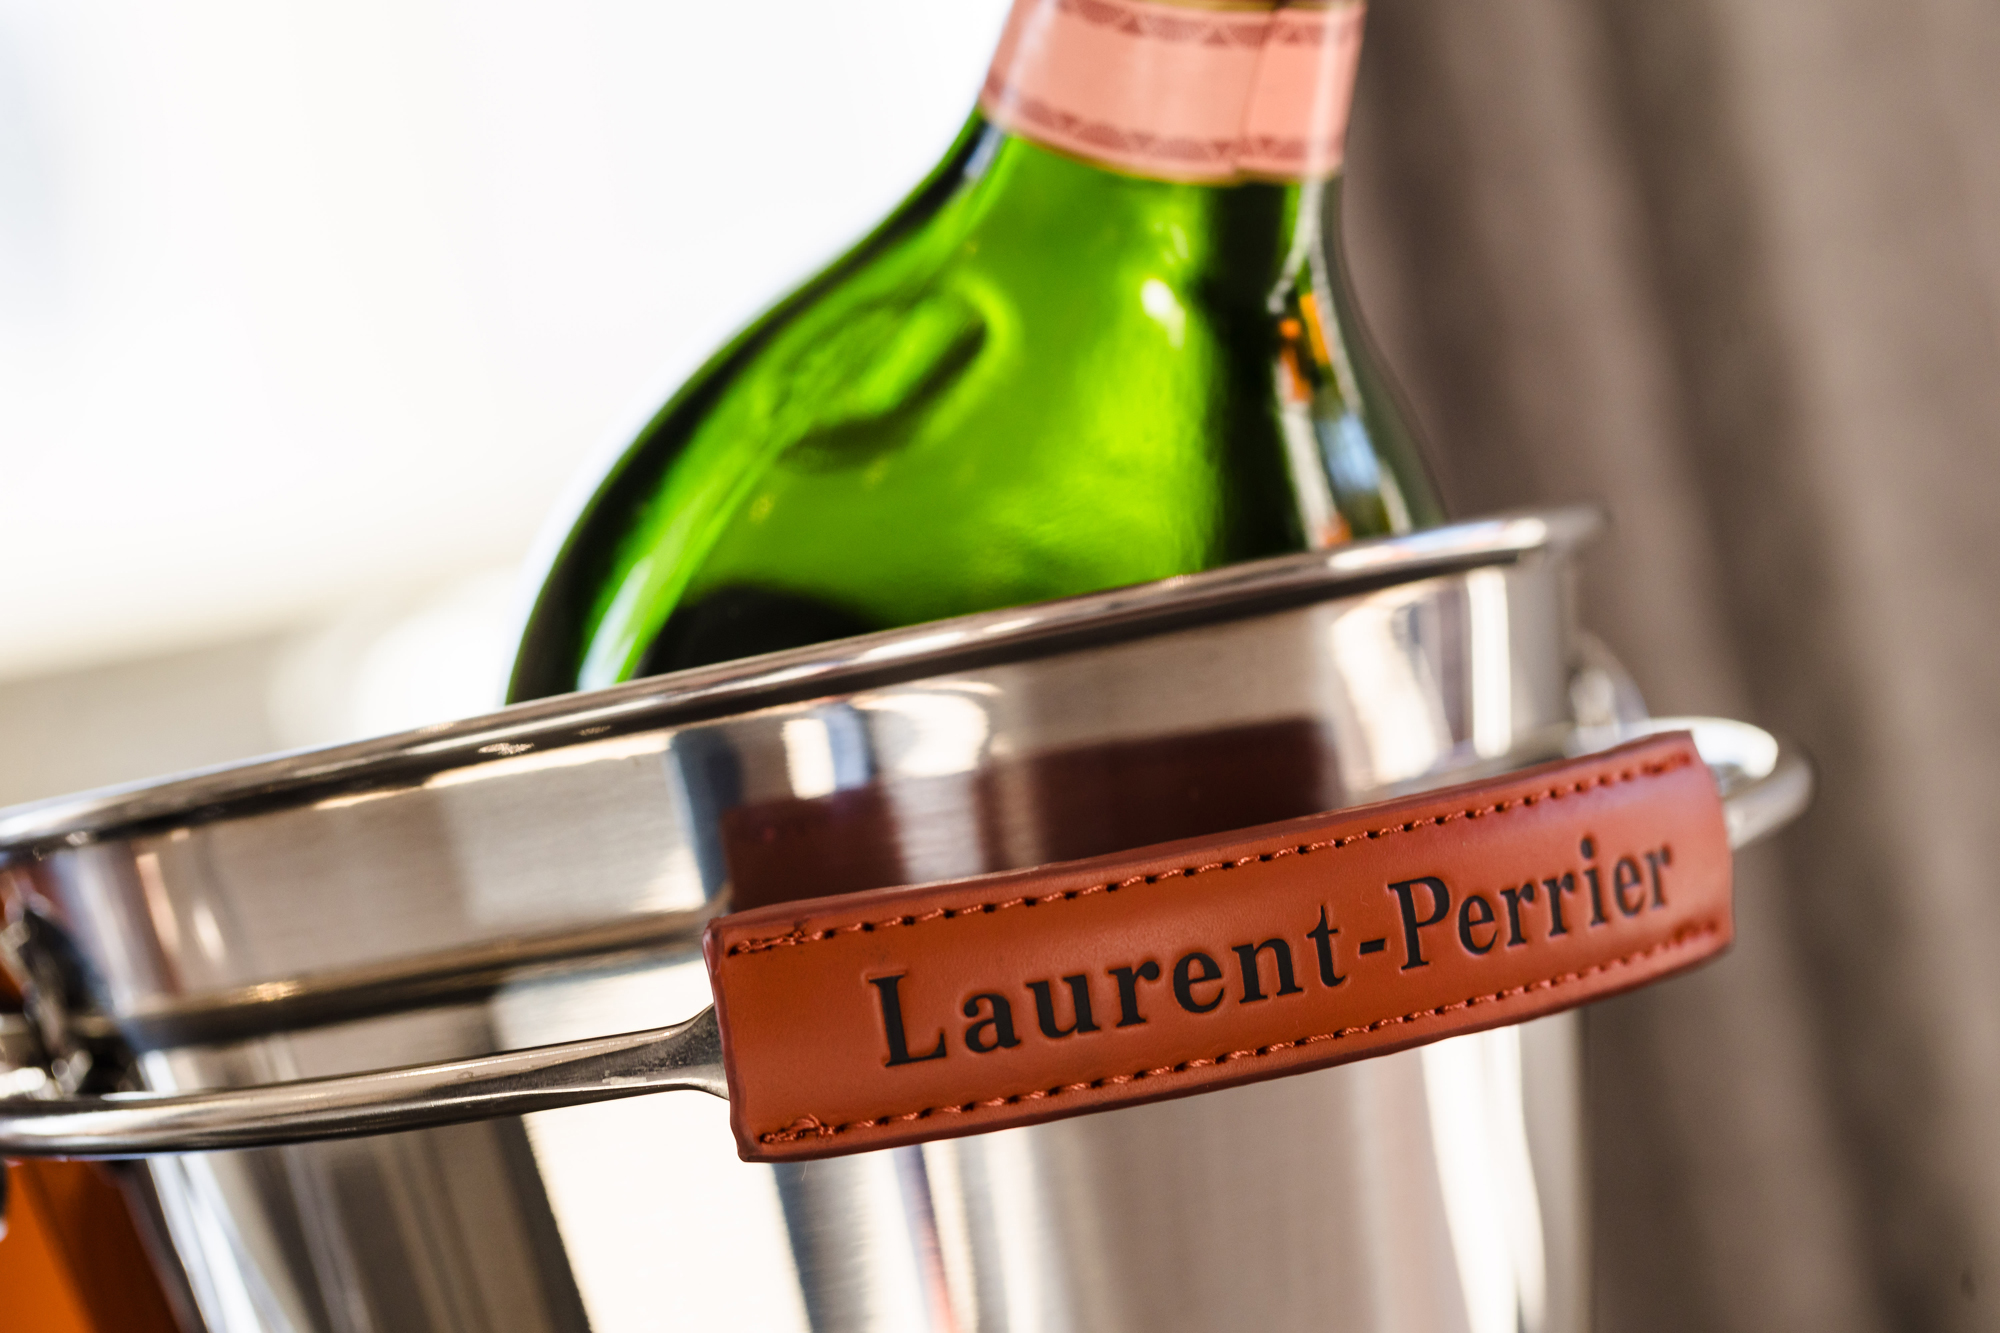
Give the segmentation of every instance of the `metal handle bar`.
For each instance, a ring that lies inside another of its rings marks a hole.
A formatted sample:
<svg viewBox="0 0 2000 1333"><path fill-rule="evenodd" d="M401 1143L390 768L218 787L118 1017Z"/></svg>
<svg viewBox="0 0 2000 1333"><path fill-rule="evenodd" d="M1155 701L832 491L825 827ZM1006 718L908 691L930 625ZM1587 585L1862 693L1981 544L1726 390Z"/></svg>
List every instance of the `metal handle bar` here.
<svg viewBox="0 0 2000 1333"><path fill-rule="evenodd" d="M117 1093L96 1097L0 1096L0 1156L108 1157L260 1146L397 1131L604 1101L672 1090L698 1090L727 1098L720 1034L712 1007L686 1022L664 1028L384 1071L189 1094Z"/></svg>
<svg viewBox="0 0 2000 1333"><path fill-rule="evenodd" d="M0 1156L112 1157L261 1146L406 1130L677 1090L699 1090L727 1099L720 1034L712 1007L676 1026L392 1070L197 1093L117 1093L93 1097L63 1096L43 1070L28 1068L1 1074L0 1127ZM1804 810L1812 791L1812 770L1804 758L1754 726L1719 719L1666 718L1577 738L1584 751L1652 732L1690 730L1719 782L1731 847L1748 846Z"/></svg>

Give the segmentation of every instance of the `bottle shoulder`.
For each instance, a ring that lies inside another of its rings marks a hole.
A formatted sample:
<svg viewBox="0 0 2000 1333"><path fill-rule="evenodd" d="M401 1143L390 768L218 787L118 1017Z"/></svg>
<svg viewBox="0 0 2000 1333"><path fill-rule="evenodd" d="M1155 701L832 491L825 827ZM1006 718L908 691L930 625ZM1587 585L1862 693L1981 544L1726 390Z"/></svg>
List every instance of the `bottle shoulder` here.
<svg viewBox="0 0 2000 1333"><path fill-rule="evenodd" d="M1301 194L1282 186L1198 187L1120 177L974 124L945 168L867 240L748 329L666 405L615 466L551 571L516 669L514 697L593 687L695 661L659 649L726 603L735 622L790 616L812 640L836 625L851 633L1161 578L1306 546L1297 473L1322 467L1321 447L1283 413L1280 300Z"/></svg>

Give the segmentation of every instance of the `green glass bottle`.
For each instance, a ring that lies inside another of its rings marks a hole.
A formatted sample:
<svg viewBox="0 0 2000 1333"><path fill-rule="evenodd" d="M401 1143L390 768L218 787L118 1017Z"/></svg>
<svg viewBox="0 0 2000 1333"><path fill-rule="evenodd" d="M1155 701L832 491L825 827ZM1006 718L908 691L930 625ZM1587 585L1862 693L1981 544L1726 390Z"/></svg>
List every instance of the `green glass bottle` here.
<svg viewBox="0 0 2000 1333"><path fill-rule="evenodd" d="M671 399L612 468L558 553L528 623L509 691L519 701L879 629L1129 584L1431 524L1442 516L1431 485L1358 328L1338 250L1339 153L1362 18L1359 3L1208 8L1134 0L1017 0L980 106L939 168L873 235L742 333Z"/></svg>

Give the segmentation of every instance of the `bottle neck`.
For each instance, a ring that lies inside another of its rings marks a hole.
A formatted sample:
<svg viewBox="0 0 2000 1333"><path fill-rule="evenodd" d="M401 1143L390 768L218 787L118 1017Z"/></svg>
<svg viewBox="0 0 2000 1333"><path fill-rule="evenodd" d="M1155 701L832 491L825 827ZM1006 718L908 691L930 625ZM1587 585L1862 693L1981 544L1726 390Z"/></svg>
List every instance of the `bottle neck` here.
<svg viewBox="0 0 2000 1333"><path fill-rule="evenodd" d="M1092 335L1124 318L1118 306L1135 302L1180 347L1183 330L1198 322L1213 339L1209 353L1189 356L1184 371L1228 380L1244 394L1267 402L1281 435L1302 544L1321 549L1359 537L1408 531L1440 520L1429 486L1362 332L1340 253L1340 179L1189 181L1146 178L1055 150L976 116L945 170L955 188L930 236L931 262L940 268L969 253L1008 275L1009 290L1022 290L1060 275L1065 319L1041 329L1042 341L1065 329ZM1049 265L1056 238L1063 263ZM1111 303L1103 309L1085 310L1091 300Z"/></svg>
<svg viewBox="0 0 2000 1333"><path fill-rule="evenodd" d="M1249 180L1306 181L1332 177L1340 168L1365 13L1361 0L1202 4L1156 0L1015 0L982 92L981 107L990 120L1011 133L1113 170L1153 179L1215 184Z"/></svg>
<svg viewBox="0 0 2000 1333"><path fill-rule="evenodd" d="M1187 262L1181 289L1205 304L1216 328L1249 370L1269 377L1303 540L1316 548L1442 521L1433 489L1383 371L1373 363L1339 254L1340 173L1366 15L1366 0L1015 0L979 100L984 119L1023 149L1012 165L1047 177L1050 188L999 192L1064 200L1070 218L1106 224L1084 229L1122 237L1129 252L1164 272L1175 256Z"/></svg>

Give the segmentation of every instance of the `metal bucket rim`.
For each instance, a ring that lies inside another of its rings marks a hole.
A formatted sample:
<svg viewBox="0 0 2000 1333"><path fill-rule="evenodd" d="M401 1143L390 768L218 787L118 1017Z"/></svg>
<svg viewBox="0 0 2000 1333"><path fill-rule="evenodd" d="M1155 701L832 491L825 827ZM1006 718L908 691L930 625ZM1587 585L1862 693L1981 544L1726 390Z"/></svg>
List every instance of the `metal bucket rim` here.
<svg viewBox="0 0 2000 1333"><path fill-rule="evenodd" d="M169 823L204 823L353 792L416 784L434 773L693 722L711 721L859 688L920 681L930 676L1237 619L1573 548L1602 529L1602 512L1587 505L1505 514L1313 552L1272 558L1101 592L947 619L657 676L599 690L522 703L487 714L367 740L264 757L0 809L0 865Z"/></svg>

